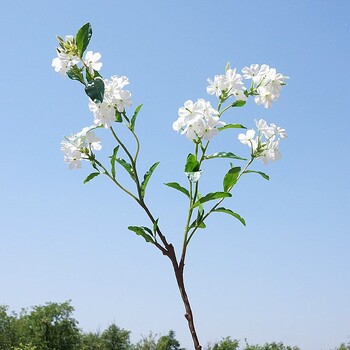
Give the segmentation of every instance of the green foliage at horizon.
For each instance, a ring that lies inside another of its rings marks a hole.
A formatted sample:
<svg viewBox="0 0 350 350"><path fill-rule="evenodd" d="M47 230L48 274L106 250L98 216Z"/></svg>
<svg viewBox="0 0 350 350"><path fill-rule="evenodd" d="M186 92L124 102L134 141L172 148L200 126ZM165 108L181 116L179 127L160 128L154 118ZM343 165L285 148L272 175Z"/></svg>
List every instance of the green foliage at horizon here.
<svg viewBox="0 0 350 350"><path fill-rule="evenodd" d="M130 331L121 328L114 323L110 324L103 332L98 331L84 333L78 326L78 321L73 318L74 307L70 305L70 300L62 303L54 303L50 302L43 305L35 306L30 309L23 309L18 313L9 311L8 306L0 305L0 350L184 350L175 336L175 331L170 330L168 334L159 336L150 332L147 337L142 336L141 340L135 344L130 343ZM245 345L241 345L239 340L226 337L212 346L208 345L206 350L301 350L297 346L293 347L274 342L261 345L252 345L245 342ZM350 344L341 343L338 347L331 350L350 350Z"/></svg>

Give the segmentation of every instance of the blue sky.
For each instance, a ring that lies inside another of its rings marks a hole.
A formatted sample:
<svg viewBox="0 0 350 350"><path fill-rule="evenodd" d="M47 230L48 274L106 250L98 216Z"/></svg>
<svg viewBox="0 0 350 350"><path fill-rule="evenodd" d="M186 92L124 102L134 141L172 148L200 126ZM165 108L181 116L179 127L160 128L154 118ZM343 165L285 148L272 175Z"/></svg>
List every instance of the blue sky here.
<svg viewBox="0 0 350 350"><path fill-rule="evenodd" d="M171 181L186 182L182 171L185 158L192 149L190 142L170 128L179 108L188 99L206 98L206 79L222 73L227 62L239 69L252 63L267 63L290 78L279 101L268 111L250 101L246 108L233 111L225 120L253 127L253 119L264 118L286 128L290 138L281 145L282 161L266 166L258 163L253 167L270 174L269 183L254 175L244 177L227 205L241 214L247 220L247 227L223 215L211 218L207 226L192 242L186 267L187 286L202 344L218 341L225 335L255 343L277 340L309 350L329 349L350 340L350 237L347 219L349 211L349 184L348 139L350 102L347 69L350 56L350 3L346 1L183 1L83 1L10 1L1 6L0 43L3 58L1 83L3 125L0 182L0 267L0 304L7 304L14 310L51 301L58 302L72 299L80 325L86 331L105 328L111 322L132 331L132 340L136 341L150 331L163 334L174 328L182 345L191 348L191 342L183 314L183 310L169 262L151 246L127 230L128 225L147 225L146 218L132 201L114 188L106 179L98 178L84 186L81 181L91 172L87 163L81 171L68 171L59 148L61 139L91 123L92 118L87 106L87 99L78 83L62 78L52 70L51 61L55 57L56 35L74 34L81 25L91 21L94 31L90 46L92 50L102 52L103 76L124 75L129 77L135 106L145 103L138 121L138 133L142 142L141 167L143 171L156 161L161 162L148 187L148 202L172 242L179 246L185 221L185 199L162 184ZM228 132L212 144L212 150L225 150L244 155L247 149L236 141L236 135ZM226 162L219 160L206 168L205 189L216 190L221 183L217 173L227 168ZM114 144L106 138L103 145L107 156Z"/></svg>

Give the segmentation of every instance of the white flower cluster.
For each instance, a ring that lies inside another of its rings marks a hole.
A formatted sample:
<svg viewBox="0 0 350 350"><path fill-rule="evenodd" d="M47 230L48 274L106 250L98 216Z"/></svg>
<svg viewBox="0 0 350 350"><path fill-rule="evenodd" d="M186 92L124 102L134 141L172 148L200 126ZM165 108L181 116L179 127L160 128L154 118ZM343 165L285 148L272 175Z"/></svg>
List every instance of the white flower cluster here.
<svg viewBox="0 0 350 350"><path fill-rule="evenodd" d="M60 73L63 76L65 76L68 70L69 70L80 61L78 57L74 56L71 56L63 52L57 52L58 57L54 58L52 62L52 66L54 67L55 71Z"/></svg>
<svg viewBox="0 0 350 350"><path fill-rule="evenodd" d="M266 108L270 108L273 101L276 101L279 97L282 86L285 85L285 81L288 77L284 76L280 73L277 73L275 68L271 68L267 65L252 64L250 67L244 67L242 70L243 76L237 73L235 69L227 69L225 75L215 75L214 80L208 79L209 85L207 89L208 94L213 95L215 94L221 101L225 101L231 97L235 97L237 100L246 101L249 94L255 95L255 103L259 105L261 104ZM242 81L242 78L253 81L249 92Z"/></svg>
<svg viewBox="0 0 350 350"><path fill-rule="evenodd" d="M61 149L64 154L64 161L69 164L69 169L81 168L81 160L87 160L94 150L97 151L101 150L100 139L95 136L94 132L90 131L96 127L92 126L86 127L76 134L74 134L65 140L61 142Z"/></svg>
<svg viewBox="0 0 350 350"><path fill-rule="evenodd" d="M80 132L70 137L63 141L61 149L64 153L64 160L69 164L69 169L80 168L82 159L88 159L92 151L101 149L100 140L96 138L94 134L91 130L99 126L103 126L108 129L116 120L116 114L124 112L125 108L132 105L131 95L130 91L124 89L125 86L129 84L128 78L124 76L120 77L116 76L112 76L111 80L107 79L103 80L104 87L103 102L89 100L89 108L94 117L94 126L85 128ZM56 49L58 57L53 59L52 65L57 72L64 76L74 66L82 62L82 67L78 68L81 79L83 79L82 73L85 68L92 78L96 77L97 73L102 67L100 52L86 51L84 59L79 58L76 40L73 36L68 35L63 39L58 37L60 47Z"/></svg>
<svg viewBox="0 0 350 350"><path fill-rule="evenodd" d="M209 85L207 88L207 93L211 95L215 94L218 98L222 99L226 99L232 96L236 97L237 100L241 100L246 101L247 97L244 92L245 90L244 84L243 84L241 75L236 73L236 69L227 69L225 75L215 75L214 80L208 79Z"/></svg>
<svg viewBox="0 0 350 350"><path fill-rule="evenodd" d="M62 76L66 76L67 71L80 62L79 56L78 58L77 53L75 42L75 38L71 35L67 35L64 40L60 38L58 38L61 47L56 49L57 53L57 57L52 60L52 67L54 67L55 71L60 73Z"/></svg>
<svg viewBox="0 0 350 350"><path fill-rule="evenodd" d="M104 97L102 103L98 102L95 102L90 99L89 106L90 111L94 114L94 123L98 126L102 125L106 128L111 127L113 122L115 122L116 118L116 111L122 113L125 109L125 107L129 107L132 105L131 94L129 90L123 90L124 87L129 84L129 79L124 76L120 77L116 76L112 76L111 80L105 79L104 82L105 89L104 93Z"/></svg>
<svg viewBox="0 0 350 350"><path fill-rule="evenodd" d="M285 81L288 77L276 72L276 68L270 68L268 65L264 64L260 66L259 64L253 64L249 67L245 67L242 69L243 77L246 79L252 79L252 85L251 90L254 91L255 99L256 104L260 105L261 104L266 108L270 108L273 102L278 99L283 85L285 85Z"/></svg>
<svg viewBox="0 0 350 350"><path fill-rule="evenodd" d="M179 108L178 115L178 119L173 124L173 128L176 132L182 130L181 134L185 134L188 139L193 140L202 139L209 140L219 132L218 128L226 124L219 120L219 112L213 108L209 102L199 98L194 104L192 100L188 100L184 103L184 107Z"/></svg>
<svg viewBox="0 0 350 350"><path fill-rule="evenodd" d="M281 154L278 148L280 139L284 139L288 137L288 136L284 128L279 127L272 123L269 126L266 121L262 119L254 121L258 130L258 134L255 138L256 133L254 129L247 130L246 134L239 134L238 137L241 143L248 145L251 149L251 153L254 158L257 158L262 160L265 165L270 161L275 161L281 159Z"/></svg>
<svg viewBox="0 0 350 350"><path fill-rule="evenodd" d="M78 64L81 60L78 55L78 51L76 46L75 39L72 35L67 35L64 40L58 37L60 48L56 49L57 53L57 57L52 60L52 67L64 77L67 73L73 66ZM85 66L89 71L90 74L93 75L95 71L99 71L102 67L102 63L98 61L101 59L101 54L97 52L87 51L85 55L85 59L82 61Z"/></svg>
<svg viewBox="0 0 350 350"><path fill-rule="evenodd" d="M219 112L222 104L229 99L233 98L237 101L246 101L250 95L254 96L255 101L258 105L262 104L266 108L271 107L272 103L278 99L283 85L288 77L276 72L276 68L271 68L267 65L252 64L250 67L244 67L242 70L243 75L237 73L236 69L232 69L227 66L225 74L215 75L214 79L207 79L209 84L206 89L208 94L216 96L219 100L219 111L211 107L210 103L203 99L199 99L194 103L190 100L186 101L183 107L179 108L178 118L173 124L173 128L176 132L182 130L181 134L185 134L190 140L195 140L200 139L209 140L214 136L219 133L219 128L226 124L218 119L224 111ZM243 79L253 80L248 91L244 85ZM229 108L235 106L235 101L233 104L225 108L224 112Z"/></svg>

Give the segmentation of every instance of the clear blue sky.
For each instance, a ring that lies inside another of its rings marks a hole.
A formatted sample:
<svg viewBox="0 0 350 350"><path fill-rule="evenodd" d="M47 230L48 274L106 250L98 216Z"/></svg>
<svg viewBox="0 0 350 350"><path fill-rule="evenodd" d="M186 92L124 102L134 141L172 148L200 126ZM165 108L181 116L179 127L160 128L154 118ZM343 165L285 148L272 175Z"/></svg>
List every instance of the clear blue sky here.
<svg viewBox="0 0 350 350"><path fill-rule="evenodd" d="M222 72L228 60L237 68L254 63L266 63L291 77L278 102L268 111L250 102L248 107L232 114L232 120L252 127L254 118L265 118L286 128L290 137L282 146L283 160L267 167L259 164L254 167L270 174L270 183L253 174L242 180L228 206L240 213L247 220L247 227L223 215L210 219L207 226L192 242L186 269L187 284L202 344L218 341L225 335L255 343L277 340L309 350L325 350L350 340L350 300L349 159L348 144L350 97L348 70L350 55L350 3L346 1L210 1L206 0L140 1L33 1L4 1L0 16L0 42L2 61L0 88L2 99L2 146L0 180L0 304L7 304L14 310L51 301L58 302L72 299L80 325L85 331L103 329L111 322L132 331L132 340L136 341L150 331L163 334L174 328L182 345L189 348L191 344L180 300L169 262L150 245L126 229L128 225L147 224L146 218L132 201L101 177L86 185L81 183L90 171L87 163L81 171L68 172L60 150L60 139L91 123L92 117L79 84L62 78L52 70L51 61L55 57L56 35L74 34L81 25L91 21L94 32L90 48L102 53L103 75L107 77L114 74L129 76L135 105L145 103L137 127L143 145L141 167L144 171L157 160L161 162L150 183L148 202L173 242L179 245L185 220L185 199L162 184L171 181L185 182L182 171L185 157L191 150L191 143L170 129L179 108L188 99L206 98L206 79ZM228 133L214 147L244 155L247 149ZM208 190L215 189L222 181L214 175L226 168L224 161L217 160L218 169L206 168ZM104 146L106 151L112 148L112 143L106 140Z"/></svg>

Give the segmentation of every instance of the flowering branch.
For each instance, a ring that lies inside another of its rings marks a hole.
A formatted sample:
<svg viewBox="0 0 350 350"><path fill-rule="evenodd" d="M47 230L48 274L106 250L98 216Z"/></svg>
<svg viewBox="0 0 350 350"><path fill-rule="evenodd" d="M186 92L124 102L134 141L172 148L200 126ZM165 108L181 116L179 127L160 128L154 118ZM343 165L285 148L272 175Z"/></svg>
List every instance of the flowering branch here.
<svg viewBox="0 0 350 350"><path fill-rule="evenodd" d="M265 164L282 158L278 147L281 139L287 138L286 130L273 124L269 124L263 119L255 120L256 131L252 128L238 135L238 140L250 148L250 159L243 158L231 152L219 152L207 154L212 139L223 131L229 129L248 129L241 124L224 122L220 118L230 109L244 107L249 97L253 97L256 104L269 108L279 97L287 77L266 65L253 64L242 69L242 75L227 65L224 73L208 80L207 93L218 98L218 109L213 108L210 102L202 98L194 102L190 100L185 101L184 106L179 108L177 120L173 124L173 129L186 136L194 145L194 152L187 156L184 171L188 180L188 189L175 182L164 183L165 185L180 192L188 197L188 211L185 223L183 240L180 258L178 259L173 245L167 241L166 236L145 201L145 194L148 183L159 162L153 164L141 179L138 172L137 161L140 154L140 142L135 130L136 120L143 105L138 106L130 118L125 110L132 106L131 92L125 89L130 80L124 76L113 76L109 79L103 79L100 73L102 67L100 52L86 51L92 35L92 26L88 23L78 30L77 36L58 37L57 57L51 62L56 72L78 81L84 86L84 90L89 99L88 106L93 115L93 125L85 128L62 141L61 148L64 154L64 159L70 169L80 169L82 161L89 161L95 171L85 179L84 184L102 174L106 175L119 189L136 201L149 218L153 227L137 226L128 226L129 230L142 237L170 259L185 310L185 315L195 349L200 350L201 346L196 332L193 314L184 283L184 269L188 246L195 233L200 229L205 229L205 222L211 214L216 212L225 213L237 219L245 226L245 221L239 214L227 208L220 206L226 198L232 197L231 193L243 174L256 173L269 180L269 176L262 172L248 169L254 160L261 159ZM200 185L205 161L217 158L226 159L236 162L246 161L244 168L230 163L230 168L223 178L223 189L202 195L200 191ZM116 143L110 158L110 170L97 158L95 152L101 150L101 140L95 136L95 129L108 129ZM132 153L118 135L121 124L128 129L136 143L136 151ZM135 187L131 190L121 183L117 176L121 167L126 171ZM251 80L249 90L244 85L243 79ZM119 150L125 154L125 159L119 157ZM214 201L210 208L205 207Z"/></svg>

